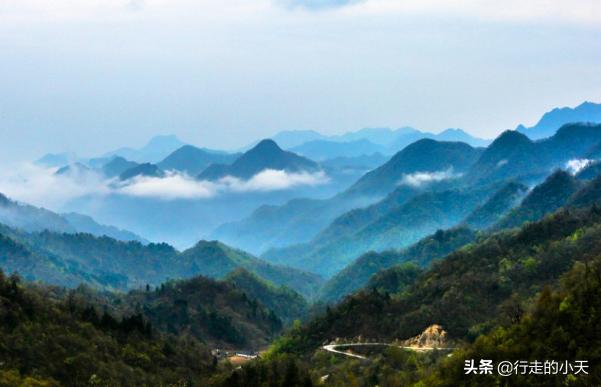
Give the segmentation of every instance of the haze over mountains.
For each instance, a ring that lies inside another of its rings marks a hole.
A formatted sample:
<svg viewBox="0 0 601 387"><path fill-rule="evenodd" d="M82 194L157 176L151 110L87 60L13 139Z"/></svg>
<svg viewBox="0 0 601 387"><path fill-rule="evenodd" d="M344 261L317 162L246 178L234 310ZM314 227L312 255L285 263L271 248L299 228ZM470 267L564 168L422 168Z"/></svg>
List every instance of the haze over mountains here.
<svg viewBox="0 0 601 387"><path fill-rule="evenodd" d="M99 351L103 346L126 345L127 350L93 355L117 363L136 368L139 375L147 375L157 352L188 373L186 356L206 368L191 373L198 376L247 372L216 365L207 348L260 349L273 345L263 359L249 364L268 364L275 373L284 358L290 373L345 374L356 365L324 358L319 347L333 340L395 342L413 337L433 326L442 326L454 344L475 352L484 344L473 339L492 334L504 338L534 318L547 325L562 323L562 318L547 318L537 312L522 320L530 310L560 311L589 310L579 292L597 292L573 285L597 281L588 271L598 269L601 192L601 123L561 121L575 117L588 118L597 105L585 104L573 109L557 109L545 115L533 133L562 122L551 134L535 141L519 130L503 132L487 146L459 131L449 130L434 137L411 129L369 129L329 138L310 131L281 133L274 139L263 139L239 154L184 145L174 137L157 138L140 150L120 150L98 158L82 159L72 155L43 157L35 169L41 182L76 191L58 212L18 201L9 194L0 194L0 265L5 273L18 272L21 277L0 275L0 296L15 309L5 316L2 334L18 344L6 362L13 368L25 355L25 341L55 346L53 339L35 322L38 315L51 320L44 325L58 333L66 325L75 341L92 345L87 351ZM406 377L443 378L436 367L443 367L434 353L423 374L412 372ZM384 353L373 357L374 364L385 364L387 370L399 367ZM24 194L32 186L32 176L15 180ZM580 340L572 331L560 328L562 342ZM545 296L549 285L570 296ZM595 331L579 318L572 319L586 330ZM549 297L557 297L560 306L549 307ZM556 341L541 337L549 349ZM64 381L69 377L44 370ZM179 239L179 247L166 242ZM494 327L514 327L494 332ZM216 379L203 379L210 386Z"/></svg>
<svg viewBox="0 0 601 387"><path fill-rule="evenodd" d="M480 140L454 128L433 134L406 127L398 129L370 128L329 137L313 131L289 131L276 134L271 141L259 142L241 154L196 147L182 142L173 136L158 136L140 149L125 148L87 159L71 155L47 155L37 162L60 169L61 178L51 184L69 186L62 182L101 180L97 188L70 195L71 190L64 190L66 197L56 209L62 212L82 212L104 223L113 224L155 241L166 240L182 248L188 247L200 238L216 238L256 253L309 241L345 212L374 204L399 187L404 187L388 203L420 190L420 185L448 184L462 175L465 181L474 179L489 183L515 175L514 171L521 170L521 177L528 185L537 182L551 169L573 158L594 156L596 147L591 147L587 155L581 154L587 141L596 142L595 129L578 126L539 143L520 135L520 131L508 131L484 151L489 141ZM567 122L595 120L599 104L585 103L574 108L556 109L545 114L535 128L552 127ZM43 200L33 201L42 206Z"/></svg>

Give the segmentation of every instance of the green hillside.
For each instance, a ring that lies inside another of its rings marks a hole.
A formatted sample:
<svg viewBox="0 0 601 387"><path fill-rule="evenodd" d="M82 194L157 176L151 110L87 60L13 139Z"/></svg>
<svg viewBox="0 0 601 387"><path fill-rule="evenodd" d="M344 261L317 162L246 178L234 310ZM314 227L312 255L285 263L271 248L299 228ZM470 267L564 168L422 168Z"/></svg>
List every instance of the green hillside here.
<svg viewBox="0 0 601 387"><path fill-rule="evenodd" d="M496 191L494 186L484 188L447 190L438 192L428 192L417 195L403 204L387 212L364 227L356 227L354 232L347 234L343 233L333 234L331 238L282 249L269 251L261 256L271 262L284 264L318 273L327 277L334 275L360 255L371 250L380 251L403 248L408 246L439 229L451 228L459 223L491 194Z"/></svg>
<svg viewBox="0 0 601 387"><path fill-rule="evenodd" d="M10 272L17 271L30 280L38 280L57 285L73 287L81 283L97 286L103 289L123 290L143 287L147 284L157 285L168 279L188 278L193 276L200 275L216 278L223 278L230 272L239 268L244 268L278 285L284 285L296 290L306 297L312 297L322 281L317 275L267 263L247 253L232 249L220 243L202 241L190 249L179 252L166 243L144 245L138 242L123 242L107 237L95 237L89 234L62 234L45 231L40 233L25 233L4 227L0 229L0 234L19 247L21 254L32 258L24 260L7 253L3 255L3 270Z"/></svg>
<svg viewBox="0 0 601 387"><path fill-rule="evenodd" d="M100 385L138 386L149 385L203 385L206 378L216 369L209 348L190 337L186 338L163 334L155 330L141 315L137 314L116 318L108 313L95 311L85 304L81 304L70 298L52 297L49 289L25 288L16 277L6 277L0 273L0 297L2 304L0 319L0 386L67 386Z"/></svg>
<svg viewBox="0 0 601 387"><path fill-rule="evenodd" d="M505 185L483 204L475 209L463 222L467 226L479 230L486 229L496 223L513 208L518 205L526 194L528 189L525 185L514 182L510 182Z"/></svg>
<svg viewBox="0 0 601 387"><path fill-rule="evenodd" d="M225 281L246 294L250 297L259 300L264 305L271 310L286 324L290 324L295 320L302 319L307 315L309 308L308 302L300 295L292 290L283 286L276 286L243 269L237 269L226 276Z"/></svg>
<svg viewBox="0 0 601 387"><path fill-rule="evenodd" d="M337 301L344 296L366 286L371 287L380 285L374 284L367 285L373 275L393 266L408 263L423 267L429 265L431 261L444 257L453 251L475 240L476 236L474 232L465 228L458 228L444 231L440 230L409 247L399 251L391 250L378 253L370 252L362 255L325 283L320 290L320 299L328 302Z"/></svg>
<svg viewBox="0 0 601 387"><path fill-rule="evenodd" d="M526 299L533 296L547 284L553 283L576 263L601 252L601 212L597 207L590 210L562 211L539 222L529 224L520 230L502 232L488 237L479 243L455 252L436 263L400 294L393 297L372 290L358 293L348 298L322 316L311 321L301 328L290 333L275 345L279 350L305 353L316 349L320 343L337 338L351 338L359 336L380 341L386 341L411 337L419 333L428 326L435 323L440 324L456 339L471 340L494 325L500 307L511 301L512 297Z"/></svg>

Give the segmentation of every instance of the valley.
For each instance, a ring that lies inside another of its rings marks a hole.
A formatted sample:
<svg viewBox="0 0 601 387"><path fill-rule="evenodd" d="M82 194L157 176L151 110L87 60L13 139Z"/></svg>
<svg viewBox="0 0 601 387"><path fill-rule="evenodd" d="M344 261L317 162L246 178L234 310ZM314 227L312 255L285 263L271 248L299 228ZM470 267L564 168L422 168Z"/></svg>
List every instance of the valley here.
<svg viewBox="0 0 601 387"><path fill-rule="evenodd" d="M107 190L105 196L85 192L52 209L3 193L0 197L0 384L9 385L154 385L260 385L267 380L281 380L280 385L342 385L352 379L360 385L456 385L462 379L460 363L465 359L501 354L512 360L548 353L589 360L593 366L589 376L575 379L587 386L601 380L601 370L594 364L601 356L591 342L597 339L601 226L601 176L595 151L601 143L601 123L565 122L546 138L529 139L530 128L504 132L489 143L449 130L437 135L412 129L356 131L341 137L324 136L316 132L284 132L232 153L182 143L174 137L159 137L140 150L126 148L91 158L47 154L38 161L49 181ZM170 235L181 231L181 238L195 241L184 248L167 242ZM473 383L499 383L498 374L475 379ZM541 122L560 120L555 110L542 117ZM568 118L581 108L590 113L588 104L569 110ZM122 222L110 212L144 225Z"/></svg>

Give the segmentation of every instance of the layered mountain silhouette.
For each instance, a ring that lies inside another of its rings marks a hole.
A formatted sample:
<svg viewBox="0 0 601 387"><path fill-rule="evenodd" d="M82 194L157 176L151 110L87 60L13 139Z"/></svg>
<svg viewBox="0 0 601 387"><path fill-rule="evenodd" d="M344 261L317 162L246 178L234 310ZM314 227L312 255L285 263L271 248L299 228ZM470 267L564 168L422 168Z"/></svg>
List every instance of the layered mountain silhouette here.
<svg viewBox="0 0 601 387"><path fill-rule="evenodd" d="M169 155L163 160L156 165L164 171L173 170L186 173L191 176L195 176L202 172L211 164L230 164L238 158L241 154L231 154L219 151L215 151L207 149L203 149L190 145L184 145Z"/></svg>
<svg viewBox="0 0 601 387"><path fill-rule="evenodd" d="M522 200L528 192L528 187L520 183L514 182L509 182L500 189L488 200L482 205L478 207L462 222L469 227L477 230L486 229L496 223L513 208L519 205Z"/></svg>
<svg viewBox="0 0 601 387"><path fill-rule="evenodd" d="M319 163L326 169L330 168L344 172L350 170L362 170L368 171L376 168L385 163L388 159L387 157L379 153L375 153L370 155L364 155L353 157L337 157L328 159Z"/></svg>
<svg viewBox="0 0 601 387"><path fill-rule="evenodd" d="M419 194L387 212L366 225L354 228L350 227L346 233L331 234L326 238L314 239L307 243L268 251L261 256L271 262L282 263L330 277L354 260L357 256L369 251L381 251L393 248L404 248L438 229L450 228L458 224L471 212L497 190L492 186L488 187L474 187L470 189L454 189L435 192L427 192Z"/></svg>
<svg viewBox="0 0 601 387"><path fill-rule="evenodd" d="M390 250L382 252L369 252L359 257L354 261L327 281L321 289L319 298L326 302L338 301L343 297L366 286L372 276L380 271L396 265L407 263L422 267L428 266L433 260L441 258L476 239L476 232L466 228L457 228L444 231L440 230L403 250Z"/></svg>
<svg viewBox="0 0 601 387"><path fill-rule="evenodd" d="M92 171L92 169L83 164L79 162L74 163L63 166L54 173L59 176L63 175L67 175L75 177L80 176Z"/></svg>
<svg viewBox="0 0 601 387"><path fill-rule="evenodd" d="M289 149L307 142L317 140L326 140L328 137L321 134L315 131L311 130L288 130L279 132L270 138L278 144L285 149ZM255 144L252 146L248 147L248 149L252 148Z"/></svg>
<svg viewBox="0 0 601 387"><path fill-rule="evenodd" d="M160 135L152 138L144 147L137 149L126 147L115 150L107 153L102 156L104 158L109 159L115 156L120 156L126 159L140 163L155 163L160 161L179 148L186 144L180 140L174 135Z"/></svg>
<svg viewBox="0 0 601 387"><path fill-rule="evenodd" d="M64 233L76 232L75 228L65 219L59 215L49 210L14 201L0 193L0 223L29 232L34 232L47 230Z"/></svg>
<svg viewBox="0 0 601 387"><path fill-rule="evenodd" d="M382 153L386 152L385 147L373 143L366 139L345 142L339 142L324 140L313 140L288 149L293 152L317 161L321 161L338 157L355 157L377 153Z"/></svg>
<svg viewBox="0 0 601 387"><path fill-rule="evenodd" d="M271 247L281 247L296 243L308 241L337 217L347 211L374 203L398 187L399 191L395 197L390 199L391 202L405 200L423 187L458 176L475 162L482 151L463 143L449 142L439 142L428 139L423 139L405 148L381 166L366 174L350 187L341 193L325 200L305 199L295 199L281 206L265 206L258 209L249 217L241 221L222 225L211 236L251 251L259 253ZM403 179L410 179L405 183Z"/></svg>
<svg viewBox="0 0 601 387"><path fill-rule="evenodd" d="M574 268L587 273L591 258L598 255L601 218L598 208L580 211L563 211L515 231L498 233L479 240L468 248L458 250L446 256L412 281L411 276L400 277L409 284L393 295L377 291L357 292L323 314L308 322L300 329L286 335L287 348L302 354L313 353L322 343L341 338L351 339L360 335L364 341L387 341L413 336L433 324L442 324L452 338L468 340L473 329L487 324L501 324L500 320L514 318L519 323L523 311L518 305L547 287L557 285L564 274ZM396 277L386 275L386 271L399 270L397 266L377 274L383 280ZM551 309L560 310L559 304L566 297L560 297ZM385 284L370 283L375 289L390 287ZM582 283L581 277L576 277L572 284ZM540 335L547 336L550 332L544 331ZM569 329L559 331L566 335ZM598 328L593 325L591 333ZM558 347L564 352L566 347ZM594 273L588 280L595 278Z"/></svg>
<svg viewBox="0 0 601 387"><path fill-rule="evenodd" d="M312 297L322 281L318 276L289 268L270 264L242 251L233 249L219 242L200 241L193 247L182 252L165 243L144 245L138 242L123 242L106 236L98 237L85 233L61 233L46 231L29 233L0 225L0 233L10 244L14 245L13 253L0 257L3 270L10 273L16 271L29 280L42 280L49 284L71 287L84 283L101 289L122 290L132 289L150 284L158 285L170 278L189 278L198 274L213 278L223 278L231 272L239 268L243 268L277 285L284 285L296 290L307 297Z"/></svg>
<svg viewBox="0 0 601 387"><path fill-rule="evenodd" d="M102 165L101 170L104 176L111 178L120 176L121 174L138 166L138 163L131 161L127 160L120 156L115 156L106 163Z"/></svg>
<svg viewBox="0 0 601 387"><path fill-rule="evenodd" d="M582 187L581 182L577 180L574 176L562 170L558 170L547 178L543 183L537 186L527 195L519 206L514 209L494 227L499 228L504 228L517 227L528 221L534 221L540 219L545 215L555 211L566 204L571 196Z"/></svg>
<svg viewBox="0 0 601 387"><path fill-rule="evenodd" d="M0 193L0 223L13 228L28 232L37 232L48 231L60 233L87 233L98 236L107 236L124 241L138 241L142 243L148 243L145 239L134 233L111 226L100 224L92 218L88 216L76 213L58 214L49 210L22 203L15 202Z"/></svg>
<svg viewBox="0 0 601 387"><path fill-rule="evenodd" d="M501 134L484 152L476 163L474 163L467 175L468 180L493 181L502 179L519 177L528 180L539 180L547 175L555 168L564 167L567 162L573 159L584 158L590 151L593 145L601 142L601 124L566 124L559 129L556 134L550 137L536 142L531 140L525 135L517 131L507 131Z"/></svg>
<svg viewBox="0 0 601 387"><path fill-rule="evenodd" d="M217 180L223 177L228 176L236 177L242 179L248 179L261 172L266 169L281 170L288 172L313 172L319 170L319 165L313 161L290 152L282 150L273 140L261 140L256 146L239 157L231 165L219 164L212 164L197 177L202 180Z"/></svg>
<svg viewBox="0 0 601 387"><path fill-rule="evenodd" d="M406 147L393 156L386 164L368 173L360 179L348 190L349 193L374 194L386 194L390 192L400 184L404 176L416 173L448 172L450 174L460 174L470 168L480 155L481 151L461 142L441 142L429 139L422 139Z"/></svg>
<svg viewBox="0 0 601 387"><path fill-rule="evenodd" d="M601 104L590 102L585 102L574 108L566 107L560 108L556 108L544 114L535 126L528 128L522 125L518 126L517 130L522 133L533 139L539 139L552 136L559 128L568 123L601 123Z"/></svg>
<svg viewBox="0 0 601 387"><path fill-rule="evenodd" d="M149 163L144 163L136 165L132 168L128 169L120 174L119 177L120 180L128 180L137 177L164 177L164 172L157 165Z"/></svg>
<svg viewBox="0 0 601 387"><path fill-rule="evenodd" d="M137 241L146 245L149 241L142 237L130 231L121 229L114 226L100 224L95 221L92 217L74 212L70 212L59 215L63 218L79 233L88 233L97 236L105 236L122 241Z"/></svg>
<svg viewBox="0 0 601 387"><path fill-rule="evenodd" d="M44 155L40 158L35 161L36 164L48 167L61 167L77 161L78 161L78 157L72 153L49 153Z"/></svg>

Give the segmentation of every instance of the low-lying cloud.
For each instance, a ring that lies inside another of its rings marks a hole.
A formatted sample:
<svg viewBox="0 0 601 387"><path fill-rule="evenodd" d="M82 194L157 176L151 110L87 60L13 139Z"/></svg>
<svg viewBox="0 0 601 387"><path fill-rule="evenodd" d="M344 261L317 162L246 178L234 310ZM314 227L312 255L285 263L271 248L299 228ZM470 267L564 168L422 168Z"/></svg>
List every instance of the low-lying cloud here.
<svg viewBox="0 0 601 387"><path fill-rule="evenodd" d="M48 168L33 164L26 164L0 172L0 192L15 200L47 208L60 208L70 201L84 196L125 195L133 197L152 198L163 200L192 199L208 199L224 193L264 192L290 189L302 186L313 186L326 183L330 180L322 170L314 173L304 172L288 172L281 170L266 169L246 180L229 176L216 181L198 180L186 174L171 172L162 177L139 176L126 181L105 178L95 171L75 168L65 174L56 174L56 168Z"/></svg>
<svg viewBox="0 0 601 387"><path fill-rule="evenodd" d="M323 171L313 172L315 173L303 172L289 173L285 171L281 170L266 169L246 181L231 177L226 177L218 181L232 191L239 192L266 191L283 190L293 188L299 186L313 186L326 183L329 179Z"/></svg>
<svg viewBox="0 0 601 387"><path fill-rule="evenodd" d="M56 169L43 167L32 163L26 163L0 171L0 192L15 200L42 207L51 208L58 208L72 199L89 195L104 195L110 193L110 189L103 178L96 173L90 171L80 170L73 173L61 174L56 174Z"/></svg>
<svg viewBox="0 0 601 387"><path fill-rule="evenodd" d="M425 184L431 183L453 178L459 175L454 174L452 169L448 169L448 170L432 172L417 172L410 174L404 174L399 184L400 185L405 185L413 187L420 187Z"/></svg>
<svg viewBox="0 0 601 387"><path fill-rule="evenodd" d="M236 192L261 192L282 190L294 188L300 186L313 186L323 184L328 181L327 175L322 171L314 173L304 172L292 173L281 170L266 169L246 180L228 176L215 181L197 180L187 175L178 173L170 173L163 177L152 177L142 176L134 178L130 181L119 184L118 192L129 196L150 197L168 200L179 199L202 199L214 197L221 193Z"/></svg>
<svg viewBox="0 0 601 387"><path fill-rule="evenodd" d="M576 174L589 165L593 162L593 160L587 159L572 159L566 163L566 169L572 174Z"/></svg>
<svg viewBox="0 0 601 387"><path fill-rule="evenodd" d="M216 184L206 181L198 181L186 175L174 173L161 177L157 177L139 176L129 181L117 185L116 192L130 196L167 199L167 200L182 199L203 199L215 196L218 190Z"/></svg>

